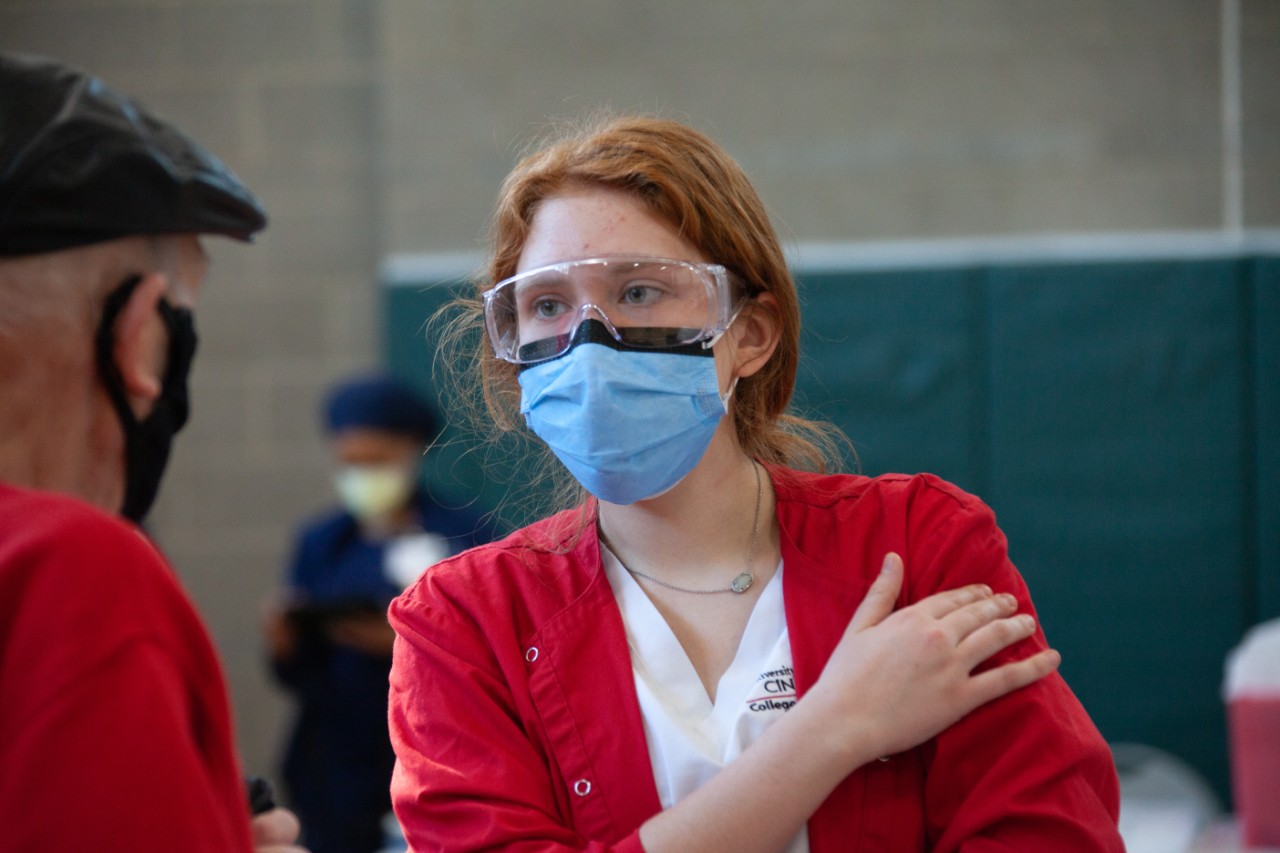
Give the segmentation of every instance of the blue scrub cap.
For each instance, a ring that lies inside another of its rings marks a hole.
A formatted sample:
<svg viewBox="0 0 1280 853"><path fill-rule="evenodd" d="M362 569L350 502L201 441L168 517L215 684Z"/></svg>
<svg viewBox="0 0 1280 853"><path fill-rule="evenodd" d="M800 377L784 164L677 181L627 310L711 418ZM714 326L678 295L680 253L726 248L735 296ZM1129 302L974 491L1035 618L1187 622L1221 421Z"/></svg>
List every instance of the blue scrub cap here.
<svg viewBox="0 0 1280 853"><path fill-rule="evenodd" d="M325 408L325 425L329 432L334 433L353 428L376 429L415 437L427 441L433 440L438 431L438 416L433 406L405 384L389 377L374 376L351 380L338 385L329 395Z"/></svg>
<svg viewBox="0 0 1280 853"><path fill-rule="evenodd" d="M250 191L216 158L183 133L94 76L50 60L0 52L0 257L50 252L135 235L190 233L221 234L246 241L266 224L265 212Z"/></svg>

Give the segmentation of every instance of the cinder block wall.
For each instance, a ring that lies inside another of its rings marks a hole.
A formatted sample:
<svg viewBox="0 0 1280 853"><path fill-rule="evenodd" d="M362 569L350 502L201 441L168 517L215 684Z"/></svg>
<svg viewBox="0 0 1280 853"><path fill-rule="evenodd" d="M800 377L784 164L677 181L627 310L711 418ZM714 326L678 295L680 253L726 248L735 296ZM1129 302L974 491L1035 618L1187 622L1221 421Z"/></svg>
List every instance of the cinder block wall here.
<svg viewBox="0 0 1280 853"><path fill-rule="evenodd" d="M378 359L376 269L388 252L478 251L490 203L519 146L548 119L598 107L653 111L690 121L724 142L752 174L788 241L828 241L1033 233L1280 227L1280 6L1269 0L1086 0L1070 4L1003 0L958 4L920 0L814 0L810 2L492 3L448 0L0 0L0 49L47 53L91 69L185 126L236 169L267 203L273 223L254 248L212 240L213 268L198 317L203 340L194 379L195 418L182 437L152 526L209 619L231 678L246 766L271 773L288 707L263 674L257 628L260 603L275 586L296 519L330 501L325 450L316 430L317 401L328 382ZM1223 38L1227 21L1238 11L1240 38ZM1223 126L1238 101L1243 119Z"/></svg>

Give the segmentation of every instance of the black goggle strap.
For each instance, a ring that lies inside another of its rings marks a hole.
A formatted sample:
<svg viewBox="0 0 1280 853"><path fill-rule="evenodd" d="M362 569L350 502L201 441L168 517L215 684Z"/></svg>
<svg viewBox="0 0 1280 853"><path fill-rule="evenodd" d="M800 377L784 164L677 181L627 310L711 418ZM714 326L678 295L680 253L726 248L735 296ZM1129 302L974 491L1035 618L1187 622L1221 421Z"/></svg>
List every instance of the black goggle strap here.
<svg viewBox="0 0 1280 853"><path fill-rule="evenodd" d="M533 365L564 356L581 344L595 343L620 351L665 353L712 357L714 352L701 341L682 344L675 342L689 330L663 327L622 327L618 331L623 340L616 339L601 321L589 318L581 322L570 336L562 335L522 345L517 352L521 362L518 369L523 370Z"/></svg>

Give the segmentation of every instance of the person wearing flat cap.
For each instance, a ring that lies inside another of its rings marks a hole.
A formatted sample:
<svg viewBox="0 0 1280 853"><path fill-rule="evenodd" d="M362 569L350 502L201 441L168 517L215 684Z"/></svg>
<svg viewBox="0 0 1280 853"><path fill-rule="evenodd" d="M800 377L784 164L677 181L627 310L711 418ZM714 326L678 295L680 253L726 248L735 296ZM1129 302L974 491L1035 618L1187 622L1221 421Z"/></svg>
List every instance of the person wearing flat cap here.
<svg viewBox="0 0 1280 853"><path fill-rule="evenodd" d="M270 611L265 628L274 676L293 694L299 709L284 756L284 776L292 804L303 821L307 844L314 853L371 853L384 847L383 821L391 808L389 790L394 760L387 725L388 680L394 636L385 616L388 603L433 563L490 539L492 530L477 512L456 500L437 501L419 484L423 453L439 433L439 417L434 407L406 384L386 376L368 376L345 381L331 390L322 413L335 464L333 479L340 506L302 525L285 578L284 607Z"/></svg>
<svg viewBox="0 0 1280 853"><path fill-rule="evenodd" d="M155 498L173 437L188 417L187 377L196 347L193 313L207 265L200 237L209 233L247 241L266 224L260 203L226 167L183 133L101 81L79 70L45 59L0 53L0 697L0 851L71 850L297 851L298 820L280 808L252 817L235 747L227 690L210 637L168 563L138 527Z"/></svg>

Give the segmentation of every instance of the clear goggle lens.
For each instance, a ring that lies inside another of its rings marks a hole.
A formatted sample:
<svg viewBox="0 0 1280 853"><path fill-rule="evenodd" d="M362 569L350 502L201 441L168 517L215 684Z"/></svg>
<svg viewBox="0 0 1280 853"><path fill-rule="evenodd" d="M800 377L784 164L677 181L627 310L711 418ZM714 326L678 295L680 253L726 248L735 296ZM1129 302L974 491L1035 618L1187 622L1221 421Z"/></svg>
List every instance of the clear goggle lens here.
<svg viewBox="0 0 1280 853"><path fill-rule="evenodd" d="M726 269L719 265L649 257L614 257L566 261L527 271L504 280L484 294L486 326L496 356L513 363L525 364L557 357L571 348L577 328L587 318L597 318L619 344L640 349L670 348L701 342L708 347L729 326L733 294Z"/></svg>

